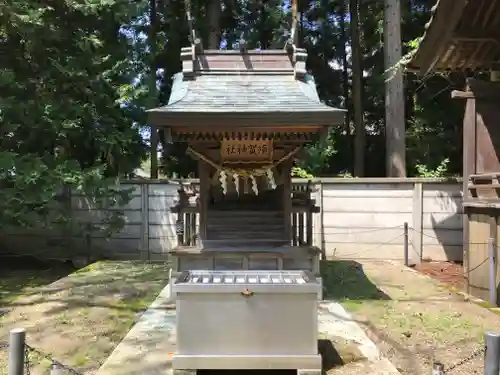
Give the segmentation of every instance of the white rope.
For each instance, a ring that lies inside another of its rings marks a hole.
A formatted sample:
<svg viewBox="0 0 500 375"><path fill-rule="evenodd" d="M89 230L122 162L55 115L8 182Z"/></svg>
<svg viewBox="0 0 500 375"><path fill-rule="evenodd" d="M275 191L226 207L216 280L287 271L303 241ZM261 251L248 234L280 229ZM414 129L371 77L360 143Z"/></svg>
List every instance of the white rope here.
<svg viewBox="0 0 500 375"><path fill-rule="evenodd" d="M271 167L267 171L267 178L270 186L273 190L277 188L276 182L274 176L274 174Z"/></svg>
<svg viewBox="0 0 500 375"><path fill-rule="evenodd" d="M235 189L238 195L240 194L239 187L240 189L240 179L238 174L236 173L234 173L233 176L234 181Z"/></svg>
<svg viewBox="0 0 500 375"><path fill-rule="evenodd" d="M252 189L255 195L257 195L259 194L257 182L255 176L251 175L250 174L250 178L252 182Z"/></svg>
<svg viewBox="0 0 500 375"><path fill-rule="evenodd" d="M221 170L220 173L219 182L220 180L222 190L224 195L228 194L227 193L227 187L228 189L227 182L227 175L225 170Z"/></svg>
<svg viewBox="0 0 500 375"><path fill-rule="evenodd" d="M228 190L228 176L232 176L235 186L236 191L239 195L239 187L240 177L244 179L245 194L246 192L247 180L250 179L252 183L252 190L257 196L259 193L256 177L261 177L266 176L271 189L276 189L277 186L273 171L272 169L288 158L292 156L300 150L299 146L273 164L265 167L249 169L225 167L211 160L211 159L189 147L188 148L188 152L200 159L213 166L217 171L214 179L217 175L224 195L226 195Z"/></svg>

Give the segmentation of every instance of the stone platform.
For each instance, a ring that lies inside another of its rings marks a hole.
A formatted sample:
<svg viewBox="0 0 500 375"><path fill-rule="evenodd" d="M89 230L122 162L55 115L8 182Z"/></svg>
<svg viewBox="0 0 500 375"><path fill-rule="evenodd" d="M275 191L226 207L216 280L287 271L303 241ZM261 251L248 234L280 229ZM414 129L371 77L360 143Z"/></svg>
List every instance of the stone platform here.
<svg viewBox="0 0 500 375"><path fill-rule="evenodd" d="M176 349L176 314L175 307L169 298L169 291L166 287L114 351L98 371L96 375L172 375L172 357ZM328 369L334 366L332 348L335 353L336 342L343 341L357 357L356 360L369 363L371 375L394 375L399 373L389 361L381 356L376 346L366 335L359 325L353 321L351 317L339 303L324 301L319 304L318 315L318 334L320 351L323 356L324 368ZM326 349L321 349L325 342L329 344ZM337 357L343 357L339 347ZM350 371L344 371L344 375L349 375ZM340 368L344 367L337 363Z"/></svg>

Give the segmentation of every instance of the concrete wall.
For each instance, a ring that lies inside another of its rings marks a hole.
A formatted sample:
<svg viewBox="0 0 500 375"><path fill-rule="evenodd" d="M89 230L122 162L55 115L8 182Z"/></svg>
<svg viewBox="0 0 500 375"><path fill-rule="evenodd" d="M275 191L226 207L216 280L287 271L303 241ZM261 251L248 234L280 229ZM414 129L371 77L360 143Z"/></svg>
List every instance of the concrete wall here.
<svg viewBox="0 0 500 375"><path fill-rule="evenodd" d="M314 217L314 245L324 248L328 257L384 259L403 259L403 226L406 221L409 227L410 257L420 256L437 260L462 260L462 229L461 182L426 179L336 179L326 178L315 182L317 189L314 197L323 210ZM67 231L39 232L11 231L0 236L1 251L19 253L35 253L41 256L71 258L73 253L86 254L89 247L95 252L106 253L116 257L155 258L176 246L175 225L176 216L169 211L176 198L178 185L171 182L140 181L123 183L123 188L133 188L133 198L123 210L128 221L122 231L107 239L94 235L91 239L91 246L81 238L73 238L71 250L64 245L68 239ZM99 222L102 212L92 209L92 204L83 200L82 197L74 196L72 200L74 214L84 222Z"/></svg>
<svg viewBox="0 0 500 375"><path fill-rule="evenodd" d="M144 183L123 183L125 189L133 188L132 199L123 209L127 223L122 231L114 235L109 239L93 236L92 245L102 252L121 257L126 257L133 253L140 253L141 258L163 254L177 245L175 230L176 215L170 211L177 198L177 190L180 186L176 183L154 182ZM94 210L88 211L89 205L82 201L81 197L73 196L74 215L80 218L88 217L90 212L95 220L99 216Z"/></svg>
<svg viewBox="0 0 500 375"><path fill-rule="evenodd" d="M324 246L327 255L345 258L370 259L404 259L404 223L408 223L409 251L410 258L421 257L435 260L462 260L462 223L461 186L459 182L425 179L378 179L322 179L323 236Z"/></svg>

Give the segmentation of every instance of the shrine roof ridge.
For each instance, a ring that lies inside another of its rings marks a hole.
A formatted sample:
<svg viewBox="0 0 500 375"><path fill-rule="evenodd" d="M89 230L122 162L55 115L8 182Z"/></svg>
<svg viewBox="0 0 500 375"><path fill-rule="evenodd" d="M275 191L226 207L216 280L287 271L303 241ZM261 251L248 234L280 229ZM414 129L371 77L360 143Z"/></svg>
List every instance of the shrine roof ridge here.
<svg viewBox="0 0 500 375"><path fill-rule="evenodd" d="M248 50L244 49L238 50L204 50L197 45L192 45L181 49L181 53L182 71L186 78L204 74L213 74L217 75L246 74L257 75L264 74L281 74L295 76L300 79L307 73L305 64L307 57L306 49L298 48L293 45L286 49L260 50L262 49Z"/></svg>

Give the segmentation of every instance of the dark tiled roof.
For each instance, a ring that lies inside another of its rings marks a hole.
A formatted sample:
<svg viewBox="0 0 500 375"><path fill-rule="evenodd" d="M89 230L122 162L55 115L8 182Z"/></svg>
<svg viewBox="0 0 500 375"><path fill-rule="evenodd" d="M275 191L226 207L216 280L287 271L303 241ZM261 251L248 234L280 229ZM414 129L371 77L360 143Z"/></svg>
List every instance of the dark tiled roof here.
<svg viewBox="0 0 500 375"><path fill-rule="evenodd" d="M344 118L344 110L333 108L320 102L316 89L314 79L306 73L305 64L307 55L304 49L251 51L199 51L193 47L182 49L181 56L184 71L175 75L169 103L165 106L149 110L150 123L161 126L172 125L173 122L188 125L201 117L204 124L226 122L255 124L262 120L269 125L303 124L328 126L342 123Z"/></svg>
<svg viewBox="0 0 500 375"><path fill-rule="evenodd" d="M235 112L239 113L262 112L344 112L342 110L330 107L320 102L316 90L314 81L311 76L303 81L297 80L293 76L275 75L202 75L193 80L183 80L183 73L178 73L175 77L169 102L167 106L157 108L156 111L175 112Z"/></svg>
<svg viewBox="0 0 500 375"><path fill-rule="evenodd" d="M415 52L407 64L407 69L425 75L433 71L462 70L480 70L489 69L498 64L500 53L496 30L500 27L500 17L496 16L500 13L500 0L478 0L474 1L462 0L437 0L431 11L429 22L425 25L425 31Z"/></svg>

